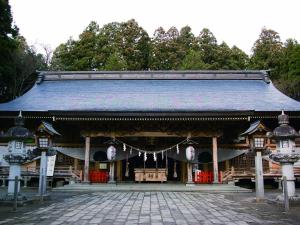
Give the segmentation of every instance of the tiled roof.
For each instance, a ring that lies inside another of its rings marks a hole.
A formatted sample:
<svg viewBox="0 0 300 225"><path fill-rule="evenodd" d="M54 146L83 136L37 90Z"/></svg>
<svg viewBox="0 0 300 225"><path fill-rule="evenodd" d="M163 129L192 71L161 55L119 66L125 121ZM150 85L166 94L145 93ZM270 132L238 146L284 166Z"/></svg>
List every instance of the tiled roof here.
<svg viewBox="0 0 300 225"><path fill-rule="evenodd" d="M261 111L300 111L300 102L293 100L276 89L265 73L260 71L161 71L119 72L93 72L44 72L40 74L38 82L26 93L22 96L8 103L0 104L0 111L73 111L130 112L136 111L145 112L174 112L215 111L246 111L250 110Z"/></svg>

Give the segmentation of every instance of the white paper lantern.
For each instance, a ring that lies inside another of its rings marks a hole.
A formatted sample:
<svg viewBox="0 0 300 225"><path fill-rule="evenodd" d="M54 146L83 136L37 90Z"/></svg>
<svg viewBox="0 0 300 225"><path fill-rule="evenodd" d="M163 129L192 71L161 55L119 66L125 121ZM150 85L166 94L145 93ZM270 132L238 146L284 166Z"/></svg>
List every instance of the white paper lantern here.
<svg viewBox="0 0 300 225"><path fill-rule="evenodd" d="M188 146L186 149L186 157L188 161L193 161L195 158L195 150L193 146Z"/></svg>
<svg viewBox="0 0 300 225"><path fill-rule="evenodd" d="M112 144L107 150L107 158L110 162L111 161L115 160L116 156L116 149Z"/></svg>

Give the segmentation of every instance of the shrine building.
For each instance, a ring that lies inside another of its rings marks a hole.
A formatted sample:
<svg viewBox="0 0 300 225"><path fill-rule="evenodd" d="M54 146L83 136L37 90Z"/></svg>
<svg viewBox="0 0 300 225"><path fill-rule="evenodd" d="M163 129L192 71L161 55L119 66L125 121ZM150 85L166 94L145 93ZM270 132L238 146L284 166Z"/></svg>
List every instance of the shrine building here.
<svg viewBox="0 0 300 225"><path fill-rule="evenodd" d="M0 104L0 132L4 132L13 126L15 117L21 114L25 122L25 127L34 133L41 123L55 129L60 135L55 136L53 147L57 152L53 179L58 182L90 182L94 183L109 182L141 182L220 183L237 182L244 179L253 180L255 176L254 165L253 143L260 145L267 151L275 151L275 144L267 138L266 133L278 126L277 116L283 111L289 116L291 126L298 130L300 129L300 102L292 99L282 93L272 84L266 71L120 71L116 72L104 71L81 71L76 72L66 71L40 72L34 86L23 95L7 103ZM281 177L279 164L273 161L266 155L263 160L264 178L276 181ZM35 158L23 165L22 174L28 178L26 181L31 182L38 177L39 158ZM8 165L2 157L7 151L7 142L0 141L0 181L7 176L6 169ZM300 166L295 168L295 177L300 180ZM27 145L28 149L35 149L35 143L29 141ZM300 140L296 140L296 149L300 149Z"/></svg>

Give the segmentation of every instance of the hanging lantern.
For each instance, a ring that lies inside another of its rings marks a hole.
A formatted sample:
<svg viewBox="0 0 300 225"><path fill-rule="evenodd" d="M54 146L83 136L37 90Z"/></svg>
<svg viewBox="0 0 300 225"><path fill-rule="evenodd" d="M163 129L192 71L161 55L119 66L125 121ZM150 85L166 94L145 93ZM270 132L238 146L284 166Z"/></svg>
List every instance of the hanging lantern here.
<svg viewBox="0 0 300 225"><path fill-rule="evenodd" d="M162 154L162 161L164 158L164 152L160 153Z"/></svg>
<svg viewBox="0 0 300 225"><path fill-rule="evenodd" d="M147 159L147 154L148 153L144 152L144 161L148 160Z"/></svg>
<svg viewBox="0 0 300 225"><path fill-rule="evenodd" d="M177 144L176 146L177 154L179 154L179 145Z"/></svg>
<svg viewBox="0 0 300 225"><path fill-rule="evenodd" d="M154 161L157 161L156 153L154 151L153 156Z"/></svg>
<svg viewBox="0 0 300 225"><path fill-rule="evenodd" d="M130 156L132 153L132 146L130 149Z"/></svg>
<svg viewBox="0 0 300 225"><path fill-rule="evenodd" d="M191 145L189 145L186 149L186 157L188 161L193 161L195 158L195 150L193 146Z"/></svg>
<svg viewBox="0 0 300 225"><path fill-rule="evenodd" d="M127 144L123 143L123 151L126 151L126 145Z"/></svg>
<svg viewBox="0 0 300 225"><path fill-rule="evenodd" d="M111 144L107 150L107 158L110 162L111 161L115 160L116 156L116 148L112 145Z"/></svg>
<svg viewBox="0 0 300 225"><path fill-rule="evenodd" d="M141 152L139 150L138 156L140 157L141 156Z"/></svg>

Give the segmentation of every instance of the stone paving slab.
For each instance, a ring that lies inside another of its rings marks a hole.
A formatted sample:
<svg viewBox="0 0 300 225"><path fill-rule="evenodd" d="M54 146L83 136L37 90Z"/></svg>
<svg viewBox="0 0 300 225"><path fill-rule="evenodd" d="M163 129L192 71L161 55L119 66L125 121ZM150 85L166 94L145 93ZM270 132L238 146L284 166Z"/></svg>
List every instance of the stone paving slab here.
<svg viewBox="0 0 300 225"><path fill-rule="evenodd" d="M212 225L220 224L231 225L237 225L250 224L254 225L261 224L298 224L290 220L285 219L279 220L270 216L268 220L259 218L253 209L236 201L226 199L223 194L188 192L93 192L95 193L79 194L47 206L41 207L30 212L22 213L17 217L10 218L0 221L0 224L40 224L38 225L81 224L122 225L126 224L131 225L135 224L140 225L195 225L199 224Z"/></svg>

